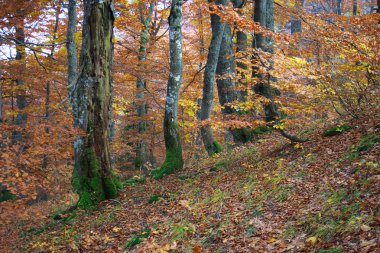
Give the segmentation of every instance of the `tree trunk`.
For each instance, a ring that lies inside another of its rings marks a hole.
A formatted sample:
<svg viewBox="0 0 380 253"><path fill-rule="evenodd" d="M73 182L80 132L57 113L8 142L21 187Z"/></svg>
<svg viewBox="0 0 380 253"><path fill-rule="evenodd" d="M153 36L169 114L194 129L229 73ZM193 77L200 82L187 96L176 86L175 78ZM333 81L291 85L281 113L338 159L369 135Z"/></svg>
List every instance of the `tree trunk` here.
<svg viewBox="0 0 380 253"><path fill-rule="evenodd" d="M355 16L357 15L357 0L353 0L353 4L352 15ZM378 0L378 4L379 2L380 0ZM379 13L379 9L377 9L378 11Z"/></svg>
<svg viewBox="0 0 380 253"><path fill-rule="evenodd" d="M78 79L75 89L76 108L74 110L74 124L87 134L76 139L74 146L76 150L74 172L72 181L73 185L80 197L77 205L82 208L88 208L103 200L116 197L117 193L117 188L115 183L115 179L112 173L109 146L109 128L111 104L111 96L112 88L111 71L113 56L113 25L114 21L113 0L101 0L103 1L84 0L84 16L82 36L82 46Z"/></svg>
<svg viewBox="0 0 380 253"><path fill-rule="evenodd" d="M148 146L145 139L141 137L147 130L148 126L148 122L143 118L147 115L148 109L147 111L148 105L145 96L146 83L143 74L139 73L136 81L137 95L136 93L137 101L137 114L139 118L137 127L140 139L137 142L135 162L135 168L146 172L147 168L146 169L145 165L150 159L152 155ZM143 18L143 10L140 11L141 15L141 21L143 26L140 35L140 45L138 58L139 72L144 68L145 63L147 55L147 46L149 39L149 26L154 9L155 3L150 3L148 16ZM140 8L144 8L146 5L140 5Z"/></svg>
<svg viewBox="0 0 380 253"><path fill-rule="evenodd" d="M182 81L183 62L182 57L182 0L172 0L170 15L168 19L169 23L170 53L170 73L167 88L164 123L164 133L166 152L165 160L160 169L154 171L154 178L161 178L166 174L172 173L176 170L179 170L183 168L182 150L178 125L178 106L179 92Z"/></svg>
<svg viewBox="0 0 380 253"><path fill-rule="evenodd" d="M301 19L295 17L294 16L292 21L291 19L291 33L292 35L297 33L301 33L302 29L302 24ZM296 0L295 5L295 7L297 11L301 11L303 7L304 0Z"/></svg>
<svg viewBox="0 0 380 253"><path fill-rule="evenodd" d="M201 121L210 120L211 116L213 100L214 96L214 87L216 70L219 56L220 48L222 41L225 28L225 24L220 22L220 17L215 14L211 14L212 37L209 48L207 62L205 67L204 78L203 96L202 100L201 111ZM210 156L216 153L221 152L221 147L219 143L214 139L210 123L201 127L201 133L204 145L207 151ZM228 1L224 0L219 0L216 4L226 5Z"/></svg>
<svg viewBox="0 0 380 253"><path fill-rule="evenodd" d="M27 121L27 115L24 111L27 105L26 96L26 92L24 80L20 77L24 75L23 71L25 67L25 63L23 62L25 59L25 53L26 55L25 49L24 42L25 44L24 21L21 17L21 23L16 26L16 60L20 62L20 70L18 76L16 80L16 104L18 111L17 115L15 119L15 125L24 127ZM18 129L12 132L12 143L16 143L21 141L22 137L22 130Z"/></svg>
<svg viewBox="0 0 380 253"><path fill-rule="evenodd" d="M246 77L246 72L248 68L247 64L244 63L240 61L236 61L237 71L237 75L239 79L239 82L243 89L240 93L241 100L245 100L248 94L246 88L247 84ZM236 34L237 44L236 51L237 53L241 53L246 51L248 47L248 40L247 35L244 31L237 30ZM246 1L240 0L233 0L233 4L234 8L237 8L237 12L241 15L242 14L242 10L245 5Z"/></svg>
<svg viewBox="0 0 380 253"><path fill-rule="evenodd" d="M341 8L342 0L337 0L336 5L336 9L335 13L338 15L341 15Z"/></svg>
<svg viewBox="0 0 380 253"><path fill-rule="evenodd" d="M76 0L69 0L68 9L68 14L67 37L67 41L66 45L68 54L68 92L69 100L74 110L75 106L76 107L74 99L74 89L76 84L77 72L77 59L75 39L76 24L77 20L76 15L77 15L76 10Z"/></svg>
<svg viewBox="0 0 380 253"><path fill-rule="evenodd" d="M269 74L270 73L260 74L257 73L257 67L254 67L252 76L258 77L259 81L255 84L254 89L255 92L263 96L270 101L264 105L265 117L267 122L270 122L271 125L278 123L279 119L279 115L277 106L274 101L274 96L279 94L279 92L271 87L270 83L276 79ZM273 32L274 30L274 0L256 0L254 14L254 21L265 27L269 30ZM253 43L253 47L257 49L261 49L266 52L274 54L273 42L274 44L273 38L269 36L264 38L261 34L255 34ZM281 129L280 131L281 135L295 142L301 142L306 141L294 136L289 134ZM271 69L273 64L270 60L267 67L265 65L266 71ZM256 59L257 63L259 62L257 58Z"/></svg>
<svg viewBox="0 0 380 253"><path fill-rule="evenodd" d="M217 83L218 93L220 105L223 106L222 113L226 114L230 114L234 113L234 109L230 106L228 104L236 101L239 97L235 89L235 85L233 80L233 76L235 73L235 66L232 47L232 43L231 30L230 26L226 24L220 48L216 72L217 78L218 76Z"/></svg>

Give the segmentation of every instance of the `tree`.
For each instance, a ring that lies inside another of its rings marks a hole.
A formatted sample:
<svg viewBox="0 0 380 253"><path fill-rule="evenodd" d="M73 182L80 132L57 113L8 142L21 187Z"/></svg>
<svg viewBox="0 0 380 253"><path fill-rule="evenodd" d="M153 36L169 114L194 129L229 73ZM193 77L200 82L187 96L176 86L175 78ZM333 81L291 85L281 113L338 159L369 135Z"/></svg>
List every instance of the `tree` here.
<svg viewBox="0 0 380 253"><path fill-rule="evenodd" d="M208 52L207 62L205 68L204 77L203 96L202 100L200 117L202 121L210 120L211 116L213 100L214 96L214 89L216 70L218 62L219 54L226 24L220 21L220 17L216 14L211 14L211 20L212 36ZM201 127L201 133L203 142L207 152L210 156L216 153L221 152L221 147L219 143L214 139L210 123L206 122L204 126ZM216 4L226 5L228 1L224 0L217 0ZM210 0L209 3L213 2Z"/></svg>
<svg viewBox="0 0 380 253"><path fill-rule="evenodd" d="M139 118L137 125L139 135L140 134L140 138L137 142L135 162L135 168L146 171L145 163L149 161L152 156L151 151L150 151L145 139L141 137L141 135L145 133L148 127L148 122L144 119L148 112L148 105L145 97L146 81L144 80L144 76L141 72L137 77L136 81L137 95L136 93L137 103L137 115ZM143 3L139 3L140 19L142 24L142 28L140 34L140 42L138 58L138 65L140 68L144 68L145 63L147 56L147 48L149 40L149 27L154 11L155 3L150 3L148 13L144 16L144 10L145 5Z"/></svg>
<svg viewBox="0 0 380 253"><path fill-rule="evenodd" d="M98 1L84 0L84 17L82 35L82 45L78 77L75 90L74 124L82 130L86 134L76 139L74 146L77 151L75 153L75 161L73 179L72 178L73 185L79 195L78 207L87 208L103 200L116 197L117 193L117 189L114 177L112 173L109 145L109 127L111 107L112 82L111 77L111 71L113 56L113 25L114 21L113 0Z"/></svg>
<svg viewBox="0 0 380 253"><path fill-rule="evenodd" d="M167 87L164 122L164 133L166 153L164 162L160 169L154 171L155 178L160 178L167 174L173 173L176 170L182 169L183 165L182 149L178 125L178 106L179 92L182 81L183 62L182 61L182 0L173 0L171 5L170 14L168 19L169 23L170 63L170 72Z"/></svg>

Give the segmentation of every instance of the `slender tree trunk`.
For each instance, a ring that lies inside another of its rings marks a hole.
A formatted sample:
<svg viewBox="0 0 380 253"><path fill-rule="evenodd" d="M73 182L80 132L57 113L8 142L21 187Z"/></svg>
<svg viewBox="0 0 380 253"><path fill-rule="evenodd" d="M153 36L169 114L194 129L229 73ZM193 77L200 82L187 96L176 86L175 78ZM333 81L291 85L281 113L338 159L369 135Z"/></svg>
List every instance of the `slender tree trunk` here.
<svg viewBox="0 0 380 253"><path fill-rule="evenodd" d="M114 21L113 0L101 0L103 1L84 0L84 16L82 36L82 45L80 63L80 68L76 85L75 90L76 107L74 111L74 124L86 133L85 136L79 137L75 142L76 153L74 171L72 182L80 197L77 205L82 208L87 208L105 199L114 198L117 194L117 190L112 172L109 145L109 128L111 104L111 94L112 88L111 71L113 56L113 25Z"/></svg>
<svg viewBox="0 0 380 253"><path fill-rule="evenodd" d="M291 34L301 33L302 29L302 24L301 19L295 17L294 16L292 21L291 19ZM296 10L301 11L303 7L304 0L296 0L295 5Z"/></svg>
<svg viewBox="0 0 380 253"><path fill-rule="evenodd" d="M357 0L353 0L353 4L352 15L355 16L357 15ZM379 2L380 0L378 0L378 4L379 6ZM379 9L378 10L379 12Z"/></svg>
<svg viewBox="0 0 380 253"><path fill-rule="evenodd" d="M203 96L202 100L201 111L201 120L203 121L210 120L211 116L214 94L214 87L216 70L219 56L220 48L222 41L225 28L225 24L220 22L220 17L215 14L211 14L212 37L209 48L207 62L205 67L204 78ZM201 127L201 133L203 142L205 147L207 151L210 156L221 151L221 147L219 143L214 139L210 123ZM216 4L226 5L228 1L224 0L219 0Z"/></svg>
<svg viewBox="0 0 380 253"><path fill-rule="evenodd" d="M337 0L336 5L336 9L335 13L338 15L341 15L341 8L342 0Z"/></svg>
<svg viewBox="0 0 380 253"><path fill-rule="evenodd" d="M242 100L245 100L248 94L246 88L247 84L246 77L246 72L248 69L248 65L240 61L236 61L237 71L237 75L239 79L239 83L242 87L241 94L240 96ZM236 36L237 44L236 51L237 53L241 53L246 52L246 51L248 47L248 40L247 35L244 31L238 30L237 29ZM242 14L242 10L245 5L246 1L240 0L233 0L233 6L238 9L237 11L240 15Z"/></svg>
<svg viewBox="0 0 380 253"><path fill-rule="evenodd" d="M0 123L4 122L3 121L3 98L2 85L0 85Z"/></svg>
<svg viewBox="0 0 380 253"><path fill-rule="evenodd" d="M165 161L159 170L154 171L154 178L161 178L166 174L172 173L176 170L179 170L183 168L182 150L178 124L178 106L179 92L182 81L183 62L182 57L182 8L183 0L172 0L170 14L168 19L169 23L170 55L170 73L167 88L164 123L164 133L166 153Z"/></svg>
<svg viewBox="0 0 380 253"><path fill-rule="evenodd" d="M76 107L73 94L76 83L77 73L77 57L75 39L75 34L77 21L76 4L76 0L69 0L68 10L68 14L67 37L67 41L66 45L68 54L68 92L69 100L72 106L73 111Z"/></svg>
<svg viewBox="0 0 380 253"><path fill-rule="evenodd" d="M137 114L139 118L137 127L140 139L138 140L136 150L135 165L136 169L142 170L146 172L145 164L149 161L152 155L149 149L148 144L142 136L147 130L148 126L148 122L144 118L147 114L148 110L148 106L145 97L146 82L145 82L143 74L139 73L136 81L137 95L136 93L137 101ZM149 12L147 17L143 17L143 12L141 9L141 20L143 27L140 34L140 45L138 59L138 64L141 71L144 67L147 55L147 46L149 39L149 26L154 9L155 5L154 3L150 3ZM146 6L140 5L140 8L144 8Z"/></svg>
<svg viewBox="0 0 380 253"><path fill-rule="evenodd" d="M61 1L58 1L57 3L55 17L55 23L53 31L53 38L52 36L53 41L53 45L51 46L50 53L50 57L54 57L54 52L56 47L55 42L57 38L57 34L59 23L59 16L61 12ZM47 123L49 121L50 113L50 81L48 81L46 85L46 89L45 110L45 119ZM48 156L46 153L43 157L42 162L42 169L46 169L48 165ZM50 130L49 127L45 127L45 133L49 134Z"/></svg>
<svg viewBox="0 0 380 253"><path fill-rule="evenodd" d="M280 93L270 86L271 82L276 80L267 71L273 68L273 64L270 60L265 67L267 72L268 73L262 74L257 74L257 67L254 68L252 76L257 77L259 82L255 84L254 89L255 93L262 95L270 101L264 106L266 121L272 125L278 122L279 116L278 109L274 101L275 93ZM254 21L265 27L269 30L273 32L274 30L274 0L256 0L254 14ZM255 34L253 43L253 47L257 49L261 49L266 52L274 53L273 43L274 43L272 36L264 37L260 34ZM296 142L301 142L306 141L287 133L281 129L280 132L282 136ZM256 56L256 63L259 62Z"/></svg>
<svg viewBox="0 0 380 253"><path fill-rule="evenodd" d="M45 107L45 117L46 123L49 119L50 115L50 109L49 111L50 103L50 82L47 82L46 86L46 90ZM48 164L48 155L45 154L43 157L42 162L42 168L45 169L47 168ZM45 127L45 133L47 133L48 134L50 130L49 127Z"/></svg>
<svg viewBox="0 0 380 253"><path fill-rule="evenodd" d="M15 125L19 126L24 127L27 121L27 115L24 111L27 105L26 94L25 84L22 78L23 74L24 75L23 71L25 67L25 63L23 62L25 58L25 53L26 55L25 49L24 42L25 44L24 21L22 17L21 23L16 26L16 60L20 62L20 70L19 75L16 80L16 87L17 85L16 94L16 104L18 111L17 115L15 119ZM18 129L12 132L12 143L16 143L21 141L22 137L22 130Z"/></svg>

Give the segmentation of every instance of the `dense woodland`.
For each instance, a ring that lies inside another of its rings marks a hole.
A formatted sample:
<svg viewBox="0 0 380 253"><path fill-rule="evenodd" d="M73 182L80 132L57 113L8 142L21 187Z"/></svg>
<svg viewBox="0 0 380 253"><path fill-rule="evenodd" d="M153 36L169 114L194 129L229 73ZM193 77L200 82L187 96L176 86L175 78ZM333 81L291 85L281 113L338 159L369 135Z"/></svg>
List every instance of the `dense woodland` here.
<svg viewBox="0 0 380 253"><path fill-rule="evenodd" d="M111 0L0 0L0 252L327 252L375 252L380 249L380 167L380 1L374 0Z"/></svg>

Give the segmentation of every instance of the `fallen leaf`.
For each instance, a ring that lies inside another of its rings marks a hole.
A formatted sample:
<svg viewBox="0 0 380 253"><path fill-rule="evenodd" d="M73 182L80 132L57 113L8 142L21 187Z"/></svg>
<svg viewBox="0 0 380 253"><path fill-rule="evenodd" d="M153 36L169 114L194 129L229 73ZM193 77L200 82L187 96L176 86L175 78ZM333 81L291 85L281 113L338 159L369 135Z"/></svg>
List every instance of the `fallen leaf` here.
<svg viewBox="0 0 380 253"><path fill-rule="evenodd" d="M307 238L306 242L311 244L315 244L317 241L317 237L310 237L308 238Z"/></svg>

